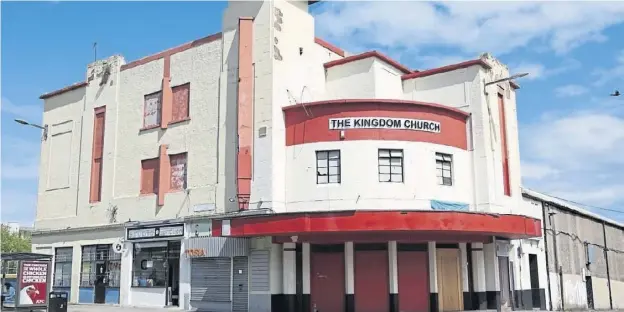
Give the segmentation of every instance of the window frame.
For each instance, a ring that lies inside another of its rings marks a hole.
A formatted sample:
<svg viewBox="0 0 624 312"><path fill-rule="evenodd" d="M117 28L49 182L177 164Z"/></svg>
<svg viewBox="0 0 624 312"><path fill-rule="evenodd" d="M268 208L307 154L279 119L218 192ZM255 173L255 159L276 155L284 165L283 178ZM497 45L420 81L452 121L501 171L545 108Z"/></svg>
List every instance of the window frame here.
<svg viewBox="0 0 624 312"><path fill-rule="evenodd" d="M186 121L190 119L190 111L191 87L191 83L190 82L186 82L186 83L181 84L171 87L172 101L172 113L171 118L173 118L169 121L169 125L170 124ZM175 104L175 93L176 89L187 87L188 91L188 94L185 105L186 105L186 116L183 117L178 119L174 119L175 117L173 113L173 109Z"/></svg>
<svg viewBox="0 0 624 312"><path fill-rule="evenodd" d="M438 185L445 186L454 186L454 172L453 155L447 153L435 152L436 172L436 177ZM450 179L450 184L445 183L445 178L443 173L448 170L450 177L447 178ZM444 164L448 163L449 167L449 170L444 169ZM444 159L448 156L449 160ZM440 164L440 168L438 168L438 164ZM441 177L442 181L439 180Z"/></svg>
<svg viewBox="0 0 624 312"><path fill-rule="evenodd" d="M114 252L112 244L100 244L96 245L85 245L81 246L81 253L82 251L81 261L79 287L95 287L95 281L99 275L95 271L98 263L104 263L106 268L106 272L102 274L106 280L105 287L110 288L120 288L121 264L121 254ZM85 264L88 264L88 272L85 272Z"/></svg>
<svg viewBox="0 0 624 312"><path fill-rule="evenodd" d="M315 151L316 169L316 184L319 185L337 184L341 184L342 180L341 175L341 151L338 149L331 150L319 150ZM338 162L337 166L330 166L330 157L331 153L337 153L338 157ZM321 175L319 171L320 168L327 168L327 175ZM330 174L330 168L337 168L337 174ZM319 167L319 161L322 160L326 165L326 167ZM319 155L323 154L323 153L327 156L324 160L319 159ZM320 177L327 177L327 182L319 181ZM333 182L331 181L330 177L337 177L337 181Z"/></svg>
<svg viewBox="0 0 624 312"><path fill-rule="evenodd" d="M157 268L155 262L150 269L147 266L148 259L154 259L154 254L158 254L163 256L162 263L167 264L172 260L180 258L180 250L181 246L179 241L167 241L165 246L161 246L145 247L138 249L137 243L133 243L132 250L133 256L131 270L131 288L166 288L169 281L169 266L166 265L161 268ZM163 278L155 285L153 281L155 279L150 277L155 271ZM147 254L147 257L139 257L140 253ZM148 280L152 279L152 285L148 285ZM134 268L138 263L139 269ZM143 278L145 283L143 286Z"/></svg>
<svg viewBox="0 0 624 312"><path fill-rule="evenodd" d="M378 150L378 182L383 183L405 183L405 178L404 174L405 170L404 155L404 149L380 148ZM401 177L401 181L393 181L392 179L393 175L398 175L398 173L393 173L392 168L393 167L392 163L392 159L400 159L401 165L400 163L401 171L400 175ZM390 180L384 182L381 178L382 174L390 176ZM382 173L381 170L382 167L389 167L389 173ZM381 164L382 159L388 159L388 164ZM400 152L402 156L392 156L393 153ZM388 152L388 156L380 156L384 151Z"/></svg>
<svg viewBox="0 0 624 312"><path fill-rule="evenodd" d="M160 169L159 158L151 158L147 159L142 159L140 169L141 170L140 175L140 189L139 191L140 195L147 195L158 194L160 186L159 182ZM152 189L149 193L147 190L144 190L144 185L145 167L145 163L151 161L156 162L154 173L154 177L152 185Z"/></svg>
<svg viewBox="0 0 624 312"><path fill-rule="evenodd" d="M57 247L54 251L54 260L53 283L52 287L71 287L72 271L73 251L73 247ZM57 271L60 266L61 272L60 283L57 283L58 278ZM65 272L64 268L69 264L69 272ZM65 255L64 251L69 251L69 253ZM68 277L67 281L65 281L65 277ZM59 250L63 252L63 253L59 253ZM62 255L62 257L58 256Z"/></svg>
<svg viewBox="0 0 624 312"><path fill-rule="evenodd" d="M162 120L162 105L163 97L162 90L160 90L147 94L146 93L143 97L143 103L142 126L141 130L151 129L155 128L160 127ZM158 95L159 99L157 111L157 120L155 124L151 125L146 125L146 120L145 116L147 105L147 100L150 96L151 97L156 95Z"/></svg>
<svg viewBox="0 0 624 312"><path fill-rule="evenodd" d="M178 191L182 191L188 189L188 152L181 152L183 153L171 154L168 155L169 159L170 166L170 187L169 191L174 192ZM173 179L173 161L175 157L182 157L180 156L184 156L185 161L184 164L184 180L182 188L174 188Z"/></svg>

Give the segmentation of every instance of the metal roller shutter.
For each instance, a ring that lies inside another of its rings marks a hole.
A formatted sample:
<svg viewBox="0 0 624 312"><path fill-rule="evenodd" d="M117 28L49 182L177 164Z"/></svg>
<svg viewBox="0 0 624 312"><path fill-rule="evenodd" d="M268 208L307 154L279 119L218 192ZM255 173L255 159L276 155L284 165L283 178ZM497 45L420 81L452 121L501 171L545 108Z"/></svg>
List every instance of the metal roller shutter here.
<svg viewBox="0 0 624 312"><path fill-rule="evenodd" d="M199 258L192 260L191 269L191 305L199 311L227 312L231 311L231 279L232 273L231 258Z"/></svg>

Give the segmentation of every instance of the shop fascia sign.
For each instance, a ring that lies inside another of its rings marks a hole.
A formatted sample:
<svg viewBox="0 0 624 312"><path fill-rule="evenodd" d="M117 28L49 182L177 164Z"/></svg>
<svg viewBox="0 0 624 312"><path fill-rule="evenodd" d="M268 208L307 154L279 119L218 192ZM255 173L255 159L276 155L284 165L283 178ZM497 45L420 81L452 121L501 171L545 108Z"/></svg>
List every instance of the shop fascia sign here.
<svg viewBox="0 0 624 312"><path fill-rule="evenodd" d="M184 232L184 224L167 224L165 225L147 226L135 228L128 228L126 234L127 240L155 239L164 238L168 238L183 237L185 233Z"/></svg>
<svg viewBox="0 0 624 312"><path fill-rule="evenodd" d="M348 117L346 118L333 118L329 119L329 130L336 130L361 129L387 129L406 130L421 131L433 133L440 133L441 129L440 122L428 120L413 119L405 118L375 117Z"/></svg>

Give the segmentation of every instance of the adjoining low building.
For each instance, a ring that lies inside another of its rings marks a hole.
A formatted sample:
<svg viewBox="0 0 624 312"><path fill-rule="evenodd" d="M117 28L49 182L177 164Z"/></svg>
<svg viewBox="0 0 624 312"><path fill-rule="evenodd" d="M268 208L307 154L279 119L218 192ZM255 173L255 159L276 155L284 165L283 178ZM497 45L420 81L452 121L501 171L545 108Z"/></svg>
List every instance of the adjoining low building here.
<svg viewBox="0 0 624 312"><path fill-rule="evenodd" d="M523 204L516 112L517 84L511 81L507 67L489 54L457 64L421 71L412 70L376 51L352 55L314 36L314 18L308 12L310 1L231 1L224 12L222 32L128 63L119 55L88 64L85 81L41 96L44 101L43 122L49 127L47 139L43 141L33 251L54 254L54 289L69 291L71 303L118 304L136 306L178 306L189 310L230 311L441 311L546 308L547 276L543 249L541 208Z"/></svg>
<svg viewBox="0 0 624 312"><path fill-rule="evenodd" d="M527 189L523 189L524 200L526 204L541 209L543 213L546 260L548 269L548 280L549 302L548 309L553 310L581 310L590 309L603 310L624 309L624 224L593 213L569 201Z"/></svg>

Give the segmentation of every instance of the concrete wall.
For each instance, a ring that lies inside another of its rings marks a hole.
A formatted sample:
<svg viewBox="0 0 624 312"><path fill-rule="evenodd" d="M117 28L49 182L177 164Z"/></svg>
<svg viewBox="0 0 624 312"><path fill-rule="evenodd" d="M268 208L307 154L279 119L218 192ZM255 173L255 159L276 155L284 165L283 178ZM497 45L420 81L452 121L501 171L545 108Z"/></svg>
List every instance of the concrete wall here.
<svg viewBox="0 0 624 312"><path fill-rule="evenodd" d="M373 141L344 141L342 142L323 142L289 146L286 152L286 212L365 209L431 210L430 200L437 200L466 203L471 205L470 209L474 210L472 203L472 173L470 163L471 159L468 151L453 147L421 142ZM380 183L378 173L378 148L396 148L403 149L404 165L403 164L404 183ZM341 184L317 184L316 161L316 151L340 149ZM447 153L453 156L453 186L439 185L437 181L435 152Z"/></svg>
<svg viewBox="0 0 624 312"><path fill-rule="evenodd" d="M624 290L624 277L621 272L624 265L624 226L609 220L603 220L596 216L577 207L564 206L547 198L536 198L534 192L524 200L543 205L546 216L544 224L544 236L546 241L548 258L548 269L551 287L550 291L554 310L567 310L588 309L590 297L595 309L603 310L610 309L622 309L624 302L621 298ZM588 298L588 286L591 280L591 290ZM606 243L609 250L605 253L605 236L606 232Z"/></svg>

